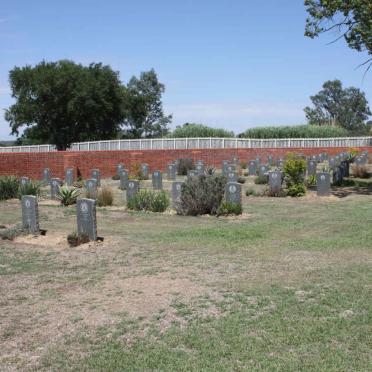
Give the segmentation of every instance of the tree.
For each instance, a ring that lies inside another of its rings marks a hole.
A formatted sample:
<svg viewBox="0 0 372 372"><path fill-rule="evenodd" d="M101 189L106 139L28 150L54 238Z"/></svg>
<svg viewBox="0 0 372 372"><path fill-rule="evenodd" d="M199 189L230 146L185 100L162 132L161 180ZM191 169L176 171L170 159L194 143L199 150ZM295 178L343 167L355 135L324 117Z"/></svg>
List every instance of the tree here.
<svg viewBox="0 0 372 372"><path fill-rule="evenodd" d="M343 89L341 81L336 80L332 81L328 81L323 84L323 89L318 93L310 98L314 106L313 108L307 107L304 110L309 124L316 125L328 125L339 126L351 131L362 131L366 129L365 122L371 114L365 94L358 89L353 87Z"/></svg>
<svg viewBox="0 0 372 372"><path fill-rule="evenodd" d="M165 90L164 85L160 83L154 70L141 73L140 78L132 77L127 86L128 97L127 118L124 124L128 127L124 135L129 138L154 137L161 137L168 133L168 125L172 119L172 115L165 116L163 110L161 98Z"/></svg>
<svg viewBox="0 0 372 372"><path fill-rule="evenodd" d="M21 127L27 127L22 138L34 142L55 144L58 150L65 150L72 142L82 141L110 139L119 133L121 124L125 117L125 103L126 99L125 88L120 82L118 74L109 67L101 64L90 64L88 68L70 61L63 60L56 62L42 62L34 67L28 66L11 70L9 78L13 97L17 101L5 113L5 118L10 124L12 134L18 134Z"/></svg>
<svg viewBox="0 0 372 372"><path fill-rule="evenodd" d="M322 33L337 29L341 34L336 40L343 37L346 41L349 47L358 51L366 51L370 56L372 53L372 0L305 0L304 4L309 15L306 21L305 35L311 38L317 37ZM372 63L372 58L369 58L364 64L368 65L367 72Z"/></svg>

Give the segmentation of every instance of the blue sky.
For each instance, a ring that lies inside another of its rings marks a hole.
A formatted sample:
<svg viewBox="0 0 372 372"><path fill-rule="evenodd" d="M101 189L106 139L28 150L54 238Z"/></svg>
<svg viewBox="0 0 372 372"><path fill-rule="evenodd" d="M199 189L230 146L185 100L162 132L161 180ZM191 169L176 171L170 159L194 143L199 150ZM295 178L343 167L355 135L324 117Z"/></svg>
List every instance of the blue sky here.
<svg viewBox="0 0 372 372"><path fill-rule="evenodd" d="M259 1L237 0L138 0L134 1L120 0L66 0L60 1L32 0L1 0L0 15L0 139L10 139L8 125L3 118L3 110L12 103L8 81L8 73L14 66L33 65L44 59L50 61L69 59L85 64L100 62L111 65L113 69L119 71L123 82L127 82L132 75L154 68L166 87L164 105L166 113L173 113L174 118L172 127L185 122L199 122L240 132L249 127L305 123L303 108L309 104L309 96L319 91L324 81L339 78L346 86L353 85L365 91L368 100L372 101L372 71L363 79L363 70L355 68L366 59L365 55L349 49L343 41L327 45L336 35L326 35L314 40L303 37L306 14L302 0L273 0Z"/></svg>

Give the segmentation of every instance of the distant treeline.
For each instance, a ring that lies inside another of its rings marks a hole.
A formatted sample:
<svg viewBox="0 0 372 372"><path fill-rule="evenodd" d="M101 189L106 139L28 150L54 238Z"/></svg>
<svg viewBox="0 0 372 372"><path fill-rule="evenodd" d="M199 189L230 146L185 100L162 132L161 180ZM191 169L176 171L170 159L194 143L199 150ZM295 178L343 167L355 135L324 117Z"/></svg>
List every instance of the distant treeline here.
<svg viewBox="0 0 372 372"><path fill-rule="evenodd" d="M182 126L177 126L176 129L168 134L168 137L175 138L184 138L189 137L187 138L198 137L235 137L234 131L228 131L224 129L220 128L213 128L201 124L187 123Z"/></svg>

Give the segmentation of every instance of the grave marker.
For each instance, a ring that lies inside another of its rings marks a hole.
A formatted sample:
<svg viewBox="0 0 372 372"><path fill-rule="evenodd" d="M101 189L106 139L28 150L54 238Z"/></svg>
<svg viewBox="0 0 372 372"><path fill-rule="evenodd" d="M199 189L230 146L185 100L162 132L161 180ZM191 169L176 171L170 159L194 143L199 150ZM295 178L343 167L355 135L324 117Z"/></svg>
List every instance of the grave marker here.
<svg viewBox="0 0 372 372"><path fill-rule="evenodd" d="M90 197L95 199L97 196L97 180L92 178L85 181L85 186Z"/></svg>
<svg viewBox="0 0 372 372"><path fill-rule="evenodd" d="M227 182L237 182L238 176L237 172L228 172L227 175Z"/></svg>
<svg viewBox="0 0 372 372"><path fill-rule="evenodd" d="M62 180L58 178L52 178L50 182L51 192L51 199L55 200L58 193L59 189L59 188L62 184Z"/></svg>
<svg viewBox="0 0 372 372"><path fill-rule="evenodd" d="M177 181L172 183L172 190L171 192L173 205L180 201L182 188L183 182L179 181Z"/></svg>
<svg viewBox="0 0 372 372"><path fill-rule="evenodd" d="M25 195L21 197L22 215L22 223L23 229L27 230L30 234L35 234L39 233L39 223L38 206L37 197L30 195Z"/></svg>
<svg viewBox="0 0 372 372"><path fill-rule="evenodd" d="M141 174L141 178L144 180L148 180L149 178L149 168L148 164L144 163L145 164L141 164L140 170Z"/></svg>
<svg viewBox="0 0 372 372"><path fill-rule="evenodd" d="M159 189L159 190L163 188L162 181L162 173L159 171L157 170L152 173L152 185L154 189Z"/></svg>
<svg viewBox="0 0 372 372"><path fill-rule="evenodd" d="M317 161L313 160L309 160L308 163L307 170L308 176L312 176L316 174L317 166Z"/></svg>
<svg viewBox="0 0 372 372"><path fill-rule="evenodd" d="M226 184L225 191L225 198L227 202L241 205L241 184L236 182L229 182Z"/></svg>
<svg viewBox="0 0 372 372"><path fill-rule="evenodd" d="M135 180L130 180L128 181L127 192L127 201L131 200L138 192L140 188L139 185L139 181Z"/></svg>
<svg viewBox="0 0 372 372"><path fill-rule="evenodd" d="M329 196L330 194L331 187L330 184L330 174L327 172L320 172L322 173L317 173L316 178L317 176L317 195L320 196Z"/></svg>
<svg viewBox="0 0 372 372"><path fill-rule="evenodd" d="M129 176L128 172L127 170L123 169L120 174L120 184L119 188L122 190L126 190L128 182Z"/></svg>
<svg viewBox="0 0 372 372"><path fill-rule="evenodd" d="M256 175L257 171L257 164L256 160L250 160L248 164L248 173L251 177L251 175Z"/></svg>
<svg viewBox="0 0 372 372"><path fill-rule="evenodd" d="M176 180L176 165L174 164L169 164L167 167L167 180Z"/></svg>
<svg viewBox="0 0 372 372"><path fill-rule="evenodd" d="M96 200L84 198L77 200L77 229L78 235L84 234L90 237L88 238L93 241L97 240L97 233L96 210Z"/></svg>
<svg viewBox="0 0 372 372"><path fill-rule="evenodd" d="M101 179L100 170L98 169L93 169L91 172L91 178L96 180L97 184L97 187L100 187L101 186L100 179Z"/></svg>
<svg viewBox="0 0 372 372"><path fill-rule="evenodd" d="M278 193L281 191L282 185L282 175L280 171L273 171L268 173L269 175L269 184L270 192L274 193Z"/></svg>
<svg viewBox="0 0 372 372"><path fill-rule="evenodd" d="M30 183L30 179L27 177L21 177L20 180L20 185L23 186L24 186Z"/></svg>
<svg viewBox="0 0 372 372"><path fill-rule="evenodd" d="M68 186L72 186L74 182L74 169L72 168L67 168L66 173L66 185Z"/></svg>
<svg viewBox="0 0 372 372"><path fill-rule="evenodd" d="M43 183L44 185L48 185L50 182L51 177L50 173L50 169L49 168L45 168L43 171L43 179L42 177Z"/></svg>

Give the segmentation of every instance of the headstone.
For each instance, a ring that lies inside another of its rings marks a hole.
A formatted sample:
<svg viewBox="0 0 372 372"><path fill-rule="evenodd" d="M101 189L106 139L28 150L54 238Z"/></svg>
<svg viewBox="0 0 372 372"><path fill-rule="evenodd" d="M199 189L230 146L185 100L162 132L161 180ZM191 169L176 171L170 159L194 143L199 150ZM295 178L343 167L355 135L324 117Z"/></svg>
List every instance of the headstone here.
<svg viewBox="0 0 372 372"><path fill-rule="evenodd" d="M282 158L278 159L277 163L277 167L281 169L282 167L283 169L284 164L284 160L285 159Z"/></svg>
<svg viewBox="0 0 372 372"><path fill-rule="evenodd" d="M340 157L341 156L337 155L334 157L336 166L338 166L340 163Z"/></svg>
<svg viewBox="0 0 372 372"><path fill-rule="evenodd" d="M225 198L227 202L241 205L241 184L236 182L228 182L225 187Z"/></svg>
<svg viewBox="0 0 372 372"><path fill-rule="evenodd" d="M77 200L77 229L78 235L84 234L90 237L88 238L93 241L97 240L97 233L96 210L96 200L84 198Z"/></svg>
<svg viewBox="0 0 372 372"><path fill-rule="evenodd" d="M317 157L317 163L321 163L322 161L322 154L318 154Z"/></svg>
<svg viewBox="0 0 372 372"><path fill-rule="evenodd" d="M159 190L163 188L162 183L162 173L159 171L157 170L152 173L152 185L154 189L159 189Z"/></svg>
<svg viewBox="0 0 372 372"><path fill-rule="evenodd" d="M223 160L221 164L221 170L223 175L226 175L227 171L227 167L229 163L227 160Z"/></svg>
<svg viewBox="0 0 372 372"><path fill-rule="evenodd" d="M350 175L350 168L349 164L350 164L348 160L343 160L345 161L341 161L340 166L343 178L344 177L349 177Z"/></svg>
<svg viewBox="0 0 372 372"><path fill-rule="evenodd" d="M121 190L126 190L128 182L129 176L128 171L124 169L123 169L120 174L119 176L120 178L120 186L119 186Z"/></svg>
<svg viewBox="0 0 372 372"><path fill-rule="evenodd" d="M329 168L333 170L336 166L336 162L334 157L329 157L328 161L329 167Z"/></svg>
<svg viewBox="0 0 372 372"><path fill-rule="evenodd" d="M237 182L238 176L237 172L228 172L227 175L227 182Z"/></svg>
<svg viewBox="0 0 372 372"><path fill-rule="evenodd" d="M145 180L149 179L149 168L148 164L141 164L140 170L141 174L141 178Z"/></svg>
<svg viewBox="0 0 372 372"><path fill-rule="evenodd" d="M124 169L124 165L120 163L120 165L119 163L116 167L116 175L120 177L121 174Z"/></svg>
<svg viewBox="0 0 372 372"><path fill-rule="evenodd" d="M197 170L198 175L203 175L204 173L205 167L203 163L196 163L195 168L196 172Z"/></svg>
<svg viewBox="0 0 372 372"><path fill-rule="evenodd" d="M316 174L317 166L317 161L313 160L309 160L307 166L307 170L308 176L312 176Z"/></svg>
<svg viewBox="0 0 372 372"><path fill-rule="evenodd" d="M169 164L167 167L167 180L176 180L176 169L177 169L175 164Z"/></svg>
<svg viewBox="0 0 372 372"><path fill-rule="evenodd" d="M72 186L74 182L74 169L72 168L68 168L66 171L66 185L68 186Z"/></svg>
<svg viewBox="0 0 372 372"><path fill-rule="evenodd" d="M259 155L257 155L256 158L256 162L258 166L261 164L261 160Z"/></svg>
<svg viewBox="0 0 372 372"><path fill-rule="evenodd" d="M97 182L97 187L100 187L101 183L100 182L101 175L100 174L100 170L98 169L93 169L91 172L91 178L96 180Z"/></svg>
<svg viewBox="0 0 372 372"><path fill-rule="evenodd" d="M97 180L92 178L85 181L85 186L90 197L95 199L97 196Z"/></svg>
<svg viewBox="0 0 372 372"><path fill-rule="evenodd" d="M21 177L20 180L20 185L23 186L24 186L30 183L30 179L27 177Z"/></svg>
<svg viewBox="0 0 372 372"><path fill-rule="evenodd" d="M356 166L364 166L366 163L366 158L361 156L359 156L355 158L355 162L354 160Z"/></svg>
<svg viewBox="0 0 372 372"><path fill-rule="evenodd" d="M248 163L248 174L251 175L256 175L257 171L257 164L256 160L250 160Z"/></svg>
<svg viewBox="0 0 372 372"><path fill-rule="evenodd" d="M280 171L273 171L268 173L269 175L269 187L271 192L274 193L278 193L281 191L282 185L282 175Z"/></svg>
<svg viewBox="0 0 372 372"><path fill-rule="evenodd" d="M187 173L187 179L191 179L193 177L197 177L198 175L197 171L195 170L188 170Z"/></svg>
<svg viewBox="0 0 372 372"><path fill-rule="evenodd" d="M343 179L342 174L341 168L338 166L336 166L333 170L333 175L332 180L333 184L337 184L341 183Z"/></svg>
<svg viewBox="0 0 372 372"><path fill-rule="evenodd" d="M234 156L233 158L232 156L232 164L236 166L240 165L239 164L239 160L238 157Z"/></svg>
<svg viewBox="0 0 372 372"><path fill-rule="evenodd" d="M180 201L182 188L183 182L179 181L177 181L172 183L172 192L171 190L172 200L173 204L175 204Z"/></svg>
<svg viewBox="0 0 372 372"><path fill-rule="evenodd" d="M322 152L322 158L323 162L329 159L327 158L329 157L327 152Z"/></svg>
<svg viewBox="0 0 372 372"><path fill-rule="evenodd" d="M268 156L268 164L271 166L273 163L273 157L270 153Z"/></svg>
<svg viewBox="0 0 372 372"><path fill-rule="evenodd" d="M236 172L236 165L232 164L228 164L226 168L228 174L228 172Z"/></svg>
<svg viewBox="0 0 372 372"><path fill-rule="evenodd" d="M259 176L263 176L264 174L268 172L268 166L266 165L260 165L258 169L259 175Z"/></svg>
<svg viewBox="0 0 372 372"><path fill-rule="evenodd" d="M23 229L27 230L30 234L37 234L39 231L39 225L38 206L37 197L30 195L25 195L21 197L22 215L22 221Z"/></svg>
<svg viewBox="0 0 372 372"><path fill-rule="evenodd" d="M139 181L135 180L130 180L128 181L127 192L127 201L131 200L138 192L140 188L139 185Z"/></svg>
<svg viewBox="0 0 372 372"><path fill-rule="evenodd" d="M50 180L51 194L51 199L55 200L58 193L59 189L59 188L62 184L62 180L58 178L53 178Z"/></svg>
<svg viewBox="0 0 372 372"><path fill-rule="evenodd" d="M45 168L43 171L43 179L42 177L43 183L44 185L48 185L50 182L51 177L50 173L50 169L49 168Z"/></svg>
<svg viewBox="0 0 372 372"><path fill-rule="evenodd" d="M329 196L330 194L331 187L330 184L330 174L327 172L316 173L317 181L317 195L320 196Z"/></svg>

